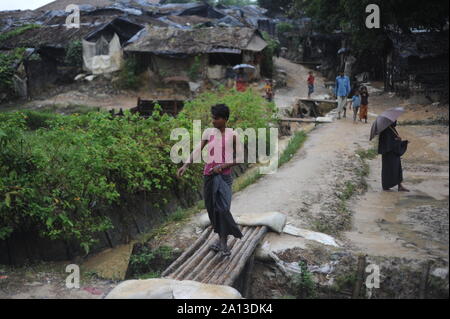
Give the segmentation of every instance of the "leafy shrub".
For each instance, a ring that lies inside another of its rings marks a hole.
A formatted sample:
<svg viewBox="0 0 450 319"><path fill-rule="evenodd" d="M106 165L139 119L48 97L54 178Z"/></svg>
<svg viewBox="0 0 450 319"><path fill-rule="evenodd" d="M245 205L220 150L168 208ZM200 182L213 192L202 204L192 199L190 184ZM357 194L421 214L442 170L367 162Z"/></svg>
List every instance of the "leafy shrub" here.
<svg viewBox="0 0 450 319"><path fill-rule="evenodd" d="M24 48L17 48L11 52L5 53L0 53L0 92L6 92L9 97L14 96L13 87L13 77L15 73L15 64L22 59L24 54L25 50Z"/></svg>
<svg viewBox="0 0 450 319"><path fill-rule="evenodd" d="M118 89L132 90L136 90L140 87L141 83L138 74L139 74L137 61L133 58L129 58L125 60L125 61L119 73L118 81L116 85Z"/></svg>
<svg viewBox="0 0 450 319"><path fill-rule="evenodd" d="M294 27L292 24L284 22L279 22L281 23L277 24L277 32L280 33L290 32L293 31Z"/></svg>
<svg viewBox="0 0 450 319"><path fill-rule="evenodd" d="M202 129L210 125L210 108L213 104L226 103L231 108L230 128L264 128L276 120L274 116L276 112L275 106L250 90L241 94L233 90L224 90L214 93L206 93L187 103L177 118L155 112L147 119L125 112L125 116L112 118L108 112L65 115L33 112L0 113L0 215L0 239L5 239L15 230L38 230L41 236L53 239L75 240L87 251L95 243L98 233L113 227L107 213L113 204L120 204L128 195L151 193L155 199L154 206L165 205L172 191L185 189L198 190L203 165L193 165L182 180L175 180L175 174L180 165L174 164L170 158L171 147L176 143L170 140L171 129L183 127L191 131L194 119L202 120Z"/></svg>
<svg viewBox="0 0 450 319"><path fill-rule="evenodd" d="M51 121L56 119L57 117L55 113L49 112L27 111L22 112L25 116L25 126L31 130L36 130L40 128L49 128L51 124Z"/></svg>
<svg viewBox="0 0 450 319"><path fill-rule="evenodd" d="M153 250L147 246L143 246L138 249L138 253L132 255L130 259L131 273L134 275L138 275L147 274L147 276L142 276L139 278L152 278L159 277L160 273L167 267L168 267L173 260L177 257L171 246L162 246L157 248Z"/></svg>
<svg viewBox="0 0 450 319"><path fill-rule="evenodd" d="M301 273L294 276L293 285L297 293L299 298L303 299L308 298L315 298L317 295L317 288L313 278L313 274L308 271L307 265L303 262L298 262L301 269Z"/></svg>
<svg viewBox="0 0 450 319"><path fill-rule="evenodd" d="M19 35L28 30L39 28L42 26L35 24L28 24L23 26L22 26L15 29L11 31L1 34L0 35L0 42L6 41L8 39Z"/></svg>
<svg viewBox="0 0 450 319"><path fill-rule="evenodd" d="M81 68L83 64L83 51L82 42L80 41L73 41L68 45L64 61L67 65L76 67Z"/></svg>
<svg viewBox="0 0 450 319"><path fill-rule="evenodd" d="M195 56L194 61L194 63L193 63L188 71L189 78L193 81L195 81L198 79L201 66L200 58L199 56Z"/></svg>

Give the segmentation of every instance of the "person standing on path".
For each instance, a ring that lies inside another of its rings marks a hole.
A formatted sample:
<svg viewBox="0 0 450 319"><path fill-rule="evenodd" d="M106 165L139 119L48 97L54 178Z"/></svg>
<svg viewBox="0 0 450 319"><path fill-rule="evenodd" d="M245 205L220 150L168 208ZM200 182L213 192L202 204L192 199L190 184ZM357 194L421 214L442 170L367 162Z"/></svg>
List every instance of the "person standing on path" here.
<svg viewBox="0 0 450 319"><path fill-rule="evenodd" d="M312 98L311 97L311 94L315 92L314 91L315 78L312 71L310 71L309 74L309 76L307 80L308 88L308 99Z"/></svg>
<svg viewBox="0 0 450 319"><path fill-rule="evenodd" d="M368 112L369 98L369 94L367 88L368 87L363 86L361 89L361 104L359 116L360 116L360 121L365 120L365 123L368 123Z"/></svg>
<svg viewBox="0 0 450 319"><path fill-rule="evenodd" d="M236 90L240 92L244 92L247 90L248 82L248 77L243 68L240 68L237 73L236 76Z"/></svg>
<svg viewBox="0 0 450 319"><path fill-rule="evenodd" d="M343 110L344 112L344 119L346 116L346 108L347 98L351 91L350 80L348 76L345 76L344 72L341 71L339 75L336 79L335 88L335 96L337 97L338 105L338 119L341 119L341 114Z"/></svg>
<svg viewBox="0 0 450 319"><path fill-rule="evenodd" d="M396 129L397 122L395 122L386 129L381 132L379 136L379 140L378 153L382 155L382 186L384 191L388 191L393 187L398 185L398 192L410 192L402 185L403 179L403 173L401 161L401 156L403 156L407 149L409 141L402 141Z"/></svg>
<svg viewBox="0 0 450 319"><path fill-rule="evenodd" d="M232 129L226 127L230 114L229 108L224 104L218 104L211 107L213 129L208 129L204 132L200 146L193 151L189 159L177 172L177 177L181 178L194 158L208 145L208 159L203 170L204 180L204 199L210 221L215 233L219 235L219 241L209 247L216 252L221 252L224 257L232 255L227 246L228 235L232 235L236 238L242 238L242 233L233 218L230 211L232 192L232 167L239 164L237 161L238 156L237 153L242 154L243 150L238 136L234 133ZM215 155L216 152L222 155Z"/></svg>
<svg viewBox="0 0 450 319"><path fill-rule="evenodd" d="M354 95L352 99L352 104L350 108L351 110L353 107L353 119L355 123L356 121L357 116L361 105L361 99L360 94L358 90L356 90Z"/></svg>

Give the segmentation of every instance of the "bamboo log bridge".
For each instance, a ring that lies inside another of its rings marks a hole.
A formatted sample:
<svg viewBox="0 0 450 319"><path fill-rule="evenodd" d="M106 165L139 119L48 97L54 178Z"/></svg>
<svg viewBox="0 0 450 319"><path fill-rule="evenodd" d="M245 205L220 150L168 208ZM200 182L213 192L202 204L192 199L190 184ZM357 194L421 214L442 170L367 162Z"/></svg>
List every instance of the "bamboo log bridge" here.
<svg viewBox="0 0 450 319"><path fill-rule="evenodd" d="M305 123L316 123L314 124L323 123L329 123L333 121L325 118L307 118L309 119L303 118L280 118L280 121L282 122L286 122Z"/></svg>
<svg viewBox="0 0 450 319"><path fill-rule="evenodd" d="M335 100L318 99L308 98L299 98L298 101L305 102L323 103L328 103L337 105L339 101Z"/></svg>
<svg viewBox="0 0 450 319"><path fill-rule="evenodd" d="M268 230L268 226L258 226L254 227L240 226L243 237L240 239L233 238L228 242L228 246L231 252L231 256L225 258L219 253L213 251L209 248L217 239L217 235L212 231L212 227L206 228L200 237L176 260L162 273L162 277L171 279L182 280L190 280L208 284L233 286L242 292L247 295L249 290L248 286L253 264L253 256L256 248Z"/></svg>

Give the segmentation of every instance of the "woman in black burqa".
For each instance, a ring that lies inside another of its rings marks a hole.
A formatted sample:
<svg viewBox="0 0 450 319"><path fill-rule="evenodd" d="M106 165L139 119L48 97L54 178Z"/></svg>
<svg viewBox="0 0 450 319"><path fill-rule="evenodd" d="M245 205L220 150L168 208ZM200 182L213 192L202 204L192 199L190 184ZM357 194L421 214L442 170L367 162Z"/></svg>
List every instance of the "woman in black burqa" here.
<svg viewBox="0 0 450 319"><path fill-rule="evenodd" d="M397 122L394 123L379 134L379 142L378 153L382 155L382 184L383 190L388 191L393 187L398 185L398 191L403 192L410 192L402 185L403 179L403 173L401 161L401 157L406 152L409 141L405 140L403 142L396 129Z"/></svg>

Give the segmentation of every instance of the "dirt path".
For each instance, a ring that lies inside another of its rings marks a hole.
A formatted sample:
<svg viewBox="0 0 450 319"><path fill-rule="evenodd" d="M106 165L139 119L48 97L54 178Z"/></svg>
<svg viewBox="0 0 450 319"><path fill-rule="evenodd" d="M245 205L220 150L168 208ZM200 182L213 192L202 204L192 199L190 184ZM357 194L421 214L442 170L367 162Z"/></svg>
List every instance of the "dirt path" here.
<svg viewBox="0 0 450 319"><path fill-rule="evenodd" d="M349 231L345 232L340 238L352 250L378 256L402 257L416 259L438 258L448 262L448 198L448 126L400 126L399 131L412 142L408 152L403 159L405 183L410 189L411 193L381 192L381 160L379 156L370 162L370 174L368 178L368 190L364 195L352 199L349 208L353 215ZM344 191L345 183L354 180L357 161L356 150L366 150L376 146L368 141L370 124L354 123L350 118L330 124L321 125L311 132L302 150L275 174L265 176L256 183L235 195L232 204L232 213L241 214L266 211L280 211L288 216L288 223L298 227L316 230L344 230L346 225L336 225L336 192ZM277 103L284 107L296 97L298 92L306 94L302 81L307 73L307 69L280 59L276 63L289 73L288 88L279 91ZM371 116L370 122L374 120L373 116L390 107L401 105L402 101L386 94L372 97ZM435 115L442 111L430 107L403 105L410 111L405 115L404 120L422 120L429 116ZM326 93L325 89L319 83L319 93ZM319 77L318 82L324 83Z"/></svg>
<svg viewBox="0 0 450 319"><path fill-rule="evenodd" d="M283 58L275 58L275 66L279 69L286 71L287 75L287 87L277 90L275 96L275 102L280 111L291 108L294 102L298 98L307 98L308 89L306 83L306 82L310 69L303 66L291 62ZM315 92L311 97L323 98L328 94L328 90L325 88L323 79L315 74L316 79Z"/></svg>

